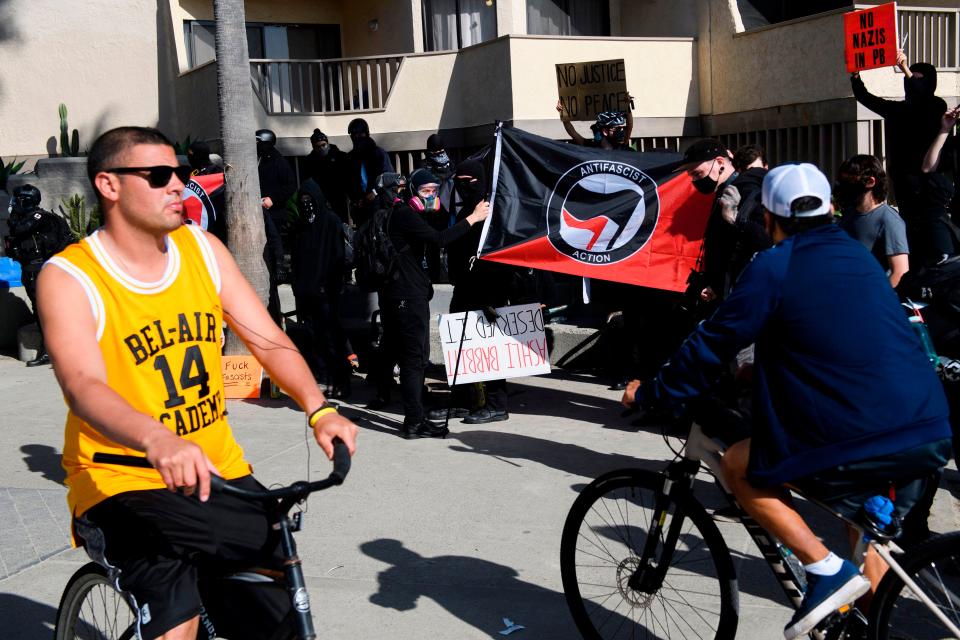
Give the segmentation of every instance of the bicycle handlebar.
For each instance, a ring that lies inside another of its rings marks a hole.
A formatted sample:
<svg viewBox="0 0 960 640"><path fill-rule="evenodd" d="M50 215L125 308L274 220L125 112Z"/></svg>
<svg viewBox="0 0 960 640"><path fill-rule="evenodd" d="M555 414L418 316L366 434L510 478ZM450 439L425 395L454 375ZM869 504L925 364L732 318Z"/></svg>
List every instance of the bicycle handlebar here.
<svg viewBox="0 0 960 640"><path fill-rule="evenodd" d="M270 499L279 500L293 498L297 499L304 498L311 493L342 484L349 472L351 465L351 456L345 443L339 438L334 438L333 443L334 451L333 462L334 468L326 479L312 482L299 481L287 486L275 489L253 490L244 489L231 485L220 476L211 474L211 490L251 500L261 500ZM152 464L144 457L96 452L93 456L93 462L141 468L153 468Z"/></svg>

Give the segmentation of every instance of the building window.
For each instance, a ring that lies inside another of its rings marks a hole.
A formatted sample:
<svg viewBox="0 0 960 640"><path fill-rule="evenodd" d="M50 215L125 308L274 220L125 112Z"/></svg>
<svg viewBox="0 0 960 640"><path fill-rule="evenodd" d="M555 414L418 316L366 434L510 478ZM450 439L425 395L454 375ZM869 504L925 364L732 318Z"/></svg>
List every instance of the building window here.
<svg viewBox="0 0 960 640"><path fill-rule="evenodd" d="M527 0L527 33L533 35L588 36L610 36L609 0Z"/></svg>
<svg viewBox="0 0 960 640"><path fill-rule="evenodd" d="M278 59L320 59L339 58L341 54L339 25L311 25L247 23L246 32L249 59L273 58ZM189 68L193 68L215 59L215 47L214 43L215 23L211 21L185 21L184 26Z"/></svg>
<svg viewBox="0 0 960 640"><path fill-rule="evenodd" d="M492 0L424 0L423 9L425 49L429 51L454 50L492 39L497 37L496 16L496 3Z"/></svg>

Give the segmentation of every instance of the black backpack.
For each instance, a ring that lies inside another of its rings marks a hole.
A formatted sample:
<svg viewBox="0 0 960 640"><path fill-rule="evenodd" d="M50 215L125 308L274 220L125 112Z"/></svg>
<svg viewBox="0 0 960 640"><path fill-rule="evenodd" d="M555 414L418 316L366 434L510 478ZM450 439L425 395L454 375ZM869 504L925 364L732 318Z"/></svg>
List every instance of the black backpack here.
<svg viewBox="0 0 960 640"><path fill-rule="evenodd" d="M930 306L922 312L938 354L960 359L960 256L955 256L934 266L908 271L902 278L896 289L899 296L903 299L926 303Z"/></svg>
<svg viewBox="0 0 960 640"><path fill-rule="evenodd" d="M382 208L375 211L368 220L358 227L353 237L353 256L356 270L355 274L357 285L367 292L379 291L397 277L397 261L399 253L390 238L389 233L390 218L393 212L393 208Z"/></svg>

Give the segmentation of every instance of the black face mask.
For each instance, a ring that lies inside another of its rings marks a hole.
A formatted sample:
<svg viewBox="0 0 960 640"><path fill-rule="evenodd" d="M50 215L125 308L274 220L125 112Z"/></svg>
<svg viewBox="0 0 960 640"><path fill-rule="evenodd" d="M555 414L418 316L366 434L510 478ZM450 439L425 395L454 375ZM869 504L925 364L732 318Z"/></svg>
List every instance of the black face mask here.
<svg viewBox="0 0 960 640"><path fill-rule="evenodd" d="M607 136L606 135L607 139L616 144L622 144L625 140L625 129L619 128L613 131L611 135Z"/></svg>
<svg viewBox="0 0 960 640"><path fill-rule="evenodd" d="M704 177L692 181L694 188L701 193L706 194L710 194L716 191L718 184L718 180L709 176L712 171L713 165L711 165L711 168ZM724 169L721 165L719 176L722 176Z"/></svg>
<svg viewBox="0 0 960 640"><path fill-rule="evenodd" d="M455 183L455 189L464 202L478 202L484 197L482 183L478 180L465 180L457 179Z"/></svg>
<svg viewBox="0 0 960 640"><path fill-rule="evenodd" d="M837 182L833 188L833 194L838 206L842 211L854 209L860 204L864 195L869 189L858 182Z"/></svg>

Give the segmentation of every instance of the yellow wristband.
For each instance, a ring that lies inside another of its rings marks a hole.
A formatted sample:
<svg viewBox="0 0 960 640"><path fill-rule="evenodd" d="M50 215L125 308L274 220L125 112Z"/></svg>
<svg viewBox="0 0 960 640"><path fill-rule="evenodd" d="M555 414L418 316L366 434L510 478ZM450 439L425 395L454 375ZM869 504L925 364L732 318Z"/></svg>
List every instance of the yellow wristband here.
<svg viewBox="0 0 960 640"><path fill-rule="evenodd" d="M320 418L331 413L338 413L337 408L324 402L322 406L311 414L308 419L308 423L311 428L315 427Z"/></svg>

